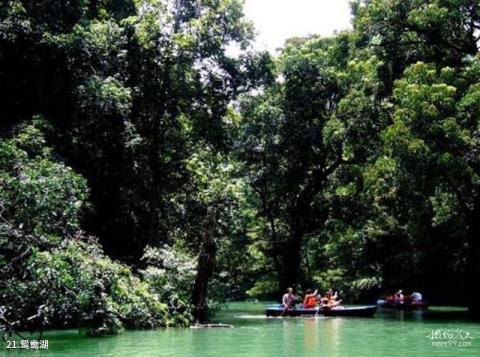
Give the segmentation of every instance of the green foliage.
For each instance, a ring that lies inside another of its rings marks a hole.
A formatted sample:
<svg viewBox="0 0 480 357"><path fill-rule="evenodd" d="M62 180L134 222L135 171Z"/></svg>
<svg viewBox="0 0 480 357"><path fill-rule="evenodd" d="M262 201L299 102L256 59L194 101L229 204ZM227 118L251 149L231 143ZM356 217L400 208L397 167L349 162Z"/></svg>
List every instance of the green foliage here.
<svg viewBox="0 0 480 357"><path fill-rule="evenodd" d="M127 266L116 263L105 256L93 240L78 240L66 240L50 251L33 250L31 256L23 263L21 280L16 276L5 280L6 288L2 289L2 296L8 303L5 316L12 321L20 321L16 328L55 327L67 327L78 326L87 328L90 335L114 334L123 328L154 328L180 323L170 318L166 304L162 303L158 295L152 292L151 286L134 276Z"/></svg>
<svg viewBox="0 0 480 357"><path fill-rule="evenodd" d="M154 286L134 275L129 267L108 259L94 239L86 237L80 230L79 222L88 198L88 193L85 180L71 169L53 157L41 129L46 123L37 117L33 122L19 126L14 137L0 142L0 266L2 277L0 288L3 332L9 333L14 329L29 329L53 327L85 327L91 335L113 334L124 328L153 328L171 325L189 325L189 312L178 313L170 311L163 301L164 295L158 292L166 287Z"/></svg>
<svg viewBox="0 0 480 357"><path fill-rule="evenodd" d="M323 289L335 286L354 298L371 298L382 289L391 290L401 285L413 288L412 281L433 292L441 282L433 277L437 268L444 276L462 276L454 286L461 287L466 282L465 247L476 246L470 234L478 195L478 112L477 108L478 58L473 57L478 51L478 8L472 1L397 1L380 0L353 2L354 32L341 34L332 39L307 38L288 41L277 62L279 82L244 99L242 109L243 120L240 152L246 163L247 174L258 199L259 224L255 227L272 266L276 269L282 288L299 281L304 288L316 285ZM281 265L297 266L293 273Z"/></svg>
<svg viewBox="0 0 480 357"><path fill-rule="evenodd" d="M277 295L278 291L278 283L276 277L266 277L256 281L252 288L246 292L249 297L265 300L271 299Z"/></svg>
<svg viewBox="0 0 480 357"><path fill-rule="evenodd" d="M283 80L269 87L262 93L246 98L243 103L242 112L244 119L242 123L241 158L247 162L247 174L258 199L257 206L263 222L257 227L266 238L265 251L272 259L271 264L275 267L283 289L300 281L303 285L312 284L310 267L302 267L302 256L306 253L305 261L318 261L315 252L301 249L310 239L317 240L334 210L338 209L345 219L354 219L349 210L356 210L355 196L359 190L357 183L351 181L360 177L358 165L377 153L378 139L377 135L388 123L388 106L380 100L382 86L377 73L381 63L375 56L365 60L358 58L350 59L353 50L350 35L342 34L336 38L328 39L312 38L291 40L280 55L278 67Z"/></svg>
<svg viewBox="0 0 480 357"><path fill-rule="evenodd" d="M41 113L51 119L53 126L49 136L58 151L88 180L91 191L91 199L96 211L88 216L91 232L100 237L107 250L116 257L137 262L147 245L170 244L176 235L176 229L183 224L183 208L176 197L187 191L192 192L196 183L190 180L188 164L190 154L198 149L198 142L203 141L212 147L212 156L218 150L226 151L231 143L231 123L226 119L231 102L237 95L268 79L263 70L270 65L269 55L245 52L253 35L252 25L244 19L242 3L237 0L207 1L155 1L79 0L66 3L54 0L32 1L12 1L0 4L0 57L2 89L0 100L8 118L7 127L35 113ZM237 57L228 56L226 50L231 45L241 47L242 53ZM4 93L6 87L13 88Z"/></svg>
<svg viewBox="0 0 480 357"><path fill-rule="evenodd" d="M2 310L14 327L86 326L92 334L114 333L123 328L187 325L198 252L206 230L212 236L217 258L209 286L210 308L216 303L247 296L271 298L275 290L291 286L341 289L348 298L371 300L383 290L420 288L433 295L440 285L452 295L480 273L478 236L480 207L480 62L478 51L480 20L478 0L361 0L352 2L354 29L329 38L311 37L289 39L277 58L250 50L253 26L243 18L242 1L86 0L9 0L0 2L0 255ZM81 228L98 237L108 256ZM231 46L241 49L238 56L228 55ZM115 261L116 257L133 265L138 271ZM209 213L215 221L206 228Z"/></svg>
<svg viewBox="0 0 480 357"><path fill-rule="evenodd" d="M145 261L148 266L142 273L145 279L155 290L161 297L163 301L179 300L177 303L187 304L190 298L190 293L193 287L196 271L196 263L194 257L188 256L184 253L176 251L167 246L160 248L147 248L142 259Z"/></svg>
<svg viewBox="0 0 480 357"><path fill-rule="evenodd" d="M342 292L345 288L344 282L345 278L345 272L340 268L338 269L330 269L320 272L313 277L315 283L318 287L320 291L326 291L332 287L334 287Z"/></svg>
<svg viewBox="0 0 480 357"><path fill-rule="evenodd" d="M405 68L409 65L421 61L437 64L441 67L446 65L457 66L461 64L463 58L466 54L475 55L478 50L475 32L478 27L479 19L478 7L475 1L467 0L455 0L451 1L437 0L410 0L406 1L398 0L383 0L365 1L354 1L354 10L355 14L354 25L358 43L361 47L369 48L384 61L383 79L390 89L393 81L401 76Z"/></svg>
<svg viewBox="0 0 480 357"><path fill-rule="evenodd" d="M252 286L256 278L264 272L264 266L259 262L260 258L253 253L254 240L248 233L249 228L255 224L255 208L251 201L252 193L242 174L243 167L241 162L228 155L214 152L213 148L204 143L203 147L199 146L189 159L187 165L197 192L185 198L186 202L206 214L206 210L213 208L216 212L217 222L215 234L216 238L217 257L214 272L209 287L209 297L212 303L217 302L221 303L227 300L243 298L247 289ZM192 236L198 235L198 227L204 224L203 220L196 223L193 217L190 222ZM195 247L199 240L192 243L188 242L185 246Z"/></svg>
<svg viewBox="0 0 480 357"><path fill-rule="evenodd" d="M50 149L46 145L45 138L40 129L42 123L41 119L36 119L33 124L24 124L18 127L16 135L14 139L0 141L0 180L2 187L0 194L0 204L2 215L5 219L21 229L38 234L55 234L62 235L71 234L79 229L79 216L86 206L88 193L86 181L62 163L54 160Z"/></svg>
<svg viewBox="0 0 480 357"><path fill-rule="evenodd" d="M195 261L206 212L210 209L218 210L219 263L211 290L215 299L242 295L245 285L251 284L255 270L248 260L232 265L234 252L248 251L247 225L254 213L247 202L248 190L241 177L234 177L241 164L232 159L228 152L234 142L239 117L230 106L235 96L273 78L268 71L272 63L269 54L247 52L253 35L252 25L244 19L242 2L235 0L209 1L151 1L83 0L64 2L53 0L34 1L11 0L0 3L0 105L2 109L2 138L20 122L38 112L50 119L45 138L32 126L25 127L14 139L2 141L1 153L2 167L2 214L8 224L5 235L30 236L29 240L18 246L9 238L1 241L10 249L1 261L6 263L26 250L25 259L31 255L33 247L49 254L76 235L81 226L99 238L109 255L137 264L146 247L179 246L174 256L185 257L185 264ZM189 300L194 264L180 281L172 270L164 272L163 262L145 268L146 286L167 302L181 286L182 306ZM117 316L105 320L105 330L116 330L120 323L128 326L137 320L138 326L158 325L156 304L146 306L150 296L141 300L143 285L125 301L125 308L137 317L123 321ZM99 298L99 311L128 314L117 302ZM238 57L228 56L226 49L236 45L242 50ZM177 313L175 324L188 323L188 314ZM55 264L54 257L44 258L44 265ZM152 311L152 322L144 316L142 311ZM61 162L60 158L71 165L81 176ZM80 271L88 266L82 262Z"/></svg>

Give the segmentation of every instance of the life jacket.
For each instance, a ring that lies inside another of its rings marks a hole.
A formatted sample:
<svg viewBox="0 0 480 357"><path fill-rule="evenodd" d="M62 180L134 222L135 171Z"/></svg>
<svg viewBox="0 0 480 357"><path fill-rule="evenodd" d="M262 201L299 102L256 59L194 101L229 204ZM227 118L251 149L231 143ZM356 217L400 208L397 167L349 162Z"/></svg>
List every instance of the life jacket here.
<svg viewBox="0 0 480 357"><path fill-rule="evenodd" d="M316 300L315 296L311 295L310 296L306 296L304 302L304 307L307 308L311 308L316 306Z"/></svg>

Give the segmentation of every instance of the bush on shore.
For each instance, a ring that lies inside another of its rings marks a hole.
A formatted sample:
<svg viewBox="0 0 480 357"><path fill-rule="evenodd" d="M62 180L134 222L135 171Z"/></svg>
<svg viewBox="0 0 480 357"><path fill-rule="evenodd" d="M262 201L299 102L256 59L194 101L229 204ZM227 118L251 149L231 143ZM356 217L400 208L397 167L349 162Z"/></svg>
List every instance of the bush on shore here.
<svg viewBox="0 0 480 357"><path fill-rule="evenodd" d="M85 327L90 335L114 334L125 328L151 328L188 325L190 320L187 309L173 309L166 304L154 286L132 272L130 268L107 257L96 240L80 231L80 217L88 207L88 193L86 180L56 158L47 144L42 130L46 128L45 120L36 117L32 122L19 126L12 138L0 141L0 274L0 327L3 333L10 333L14 331L50 328Z"/></svg>

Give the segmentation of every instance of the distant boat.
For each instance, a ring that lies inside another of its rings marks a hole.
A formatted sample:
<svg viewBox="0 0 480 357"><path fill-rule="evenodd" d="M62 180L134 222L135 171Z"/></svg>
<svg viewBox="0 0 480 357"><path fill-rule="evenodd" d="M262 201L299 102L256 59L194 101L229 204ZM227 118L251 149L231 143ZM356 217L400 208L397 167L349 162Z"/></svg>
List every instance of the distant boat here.
<svg viewBox="0 0 480 357"><path fill-rule="evenodd" d="M270 317L291 316L289 317L312 316L318 315L331 316L358 317L373 317L377 309L376 305L371 306L349 307L323 308L298 308L290 309L284 312L284 308L280 305L276 305L267 307L266 311L266 315Z"/></svg>
<svg viewBox="0 0 480 357"><path fill-rule="evenodd" d="M402 304L397 303L393 302L388 302L384 300L379 300L377 303L380 308L387 309L392 309L408 311L415 310L428 309L429 306L427 302L425 301L418 302L414 303L408 301Z"/></svg>

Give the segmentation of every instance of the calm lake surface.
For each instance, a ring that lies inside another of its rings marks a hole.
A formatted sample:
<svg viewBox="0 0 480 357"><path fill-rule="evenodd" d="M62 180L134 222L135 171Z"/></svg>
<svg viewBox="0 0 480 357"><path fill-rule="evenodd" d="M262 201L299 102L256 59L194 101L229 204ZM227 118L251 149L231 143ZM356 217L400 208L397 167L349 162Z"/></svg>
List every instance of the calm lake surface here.
<svg viewBox="0 0 480 357"><path fill-rule="evenodd" d="M219 322L233 324L233 329L169 329L150 331L126 331L115 337L91 338L85 337L76 330L60 331L52 331L45 334L43 339L48 339L49 350L6 350L4 345L0 352L0 356L67 356L71 357L120 356L138 357L159 356L193 356L197 357L218 356L355 356L480 356L480 324L462 318L461 314L451 313L459 308L433 307L428 313L416 312L377 312L374 318L264 318L264 309L267 303L230 303L227 309L218 314L215 320ZM432 342L446 342L446 346L432 346ZM432 340L432 331L437 333L437 340ZM445 332L444 336L439 335L438 331Z"/></svg>

